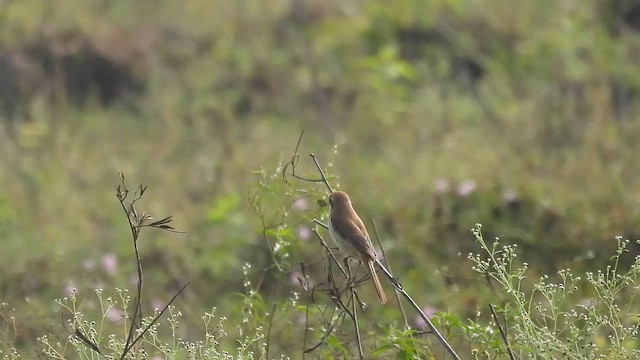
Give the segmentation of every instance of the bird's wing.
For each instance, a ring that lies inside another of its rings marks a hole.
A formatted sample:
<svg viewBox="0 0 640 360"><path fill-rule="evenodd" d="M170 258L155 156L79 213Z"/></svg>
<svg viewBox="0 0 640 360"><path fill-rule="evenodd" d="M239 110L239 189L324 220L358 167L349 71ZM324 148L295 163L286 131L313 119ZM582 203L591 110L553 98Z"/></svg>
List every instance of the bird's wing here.
<svg viewBox="0 0 640 360"><path fill-rule="evenodd" d="M356 219L356 221L354 221L354 225L360 230L365 237L367 239L368 239L370 243L370 237L366 228L366 227L363 222L358 216Z"/></svg>
<svg viewBox="0 0 640 360"><path fill-rule="evenodd" d="M354 237L353 246L362 254L367 254L370 259L374 259L377 257L374 249L372 244L368 238L366 232L367 231L363 232L358 225L354 222L350 220L346 220L343 218L338 219L336 218L332 218L332 224L336 230L343 234L349 234Z"/></svg>

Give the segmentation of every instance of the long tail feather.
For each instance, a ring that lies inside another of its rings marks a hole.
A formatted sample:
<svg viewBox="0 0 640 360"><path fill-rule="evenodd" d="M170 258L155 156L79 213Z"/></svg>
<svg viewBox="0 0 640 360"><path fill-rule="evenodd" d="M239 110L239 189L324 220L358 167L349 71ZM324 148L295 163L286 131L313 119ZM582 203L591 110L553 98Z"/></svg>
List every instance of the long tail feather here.
<svg viewBox="0 0 640 360"><path fill-rule="evenodd" d="M367 263L369 270L371 276L374 284L375 289L378 299L381 304L386 304L387 300L385 293L376 272L375 265L373 261L368 261Z"/></svg>

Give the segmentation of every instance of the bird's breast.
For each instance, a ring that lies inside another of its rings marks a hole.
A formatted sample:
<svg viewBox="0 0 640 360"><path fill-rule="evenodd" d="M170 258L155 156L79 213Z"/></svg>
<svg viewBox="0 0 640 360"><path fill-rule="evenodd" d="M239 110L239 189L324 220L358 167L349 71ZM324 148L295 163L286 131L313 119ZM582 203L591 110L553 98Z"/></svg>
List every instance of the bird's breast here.
<svg viewBox="0 0 640 360"><path fill-rule="evenodd" d="M358 251L347 237L342 234L339 230L334 227L333 221L329 217L329 229L330 235L332 239L336 245L340 250L342 252L346 255L358 258L360 257Z"/></svg>

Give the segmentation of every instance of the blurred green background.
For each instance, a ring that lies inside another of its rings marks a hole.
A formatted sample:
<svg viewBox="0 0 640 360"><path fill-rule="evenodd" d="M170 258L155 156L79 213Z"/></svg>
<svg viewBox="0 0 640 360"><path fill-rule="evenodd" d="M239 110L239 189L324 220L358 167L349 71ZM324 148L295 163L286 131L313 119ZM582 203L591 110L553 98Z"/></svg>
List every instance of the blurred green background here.
<svg viewBox="0 0 640 360"><path fill-rule="evenodd" d="M291 188L283 184L278 173L291 156L301 131L306 131L300 149L300 174L317 177L308 153L313 152L329 170L334 185L350 193L357 209L370 227L373 217L394 270L420 303L464 317L485 306L490 293L471 271L466 254L477 249L469 229L482 222L486 238L517 243L533 271L544 274L567 266L587 270L606 262L615 249L615 235L639 239L640 109L640 4L629 0L404 0L398 1L328 0L213 1L1 0L0 13L0 301L5 303L3 341L26 351L36 351L35 337L49 332L65 337L54 300L74 289L90 298L93 288L135 287L135 268L127 226L113 190L120 169L132 188L143 182L150 187L140 206L158 218L173 214L179 235L150 230L142 234L141 247L150 307L165 303L186 280L192 283L176 304L185 312L185 324L199 324L202 312L214 306L231 315L243 290L243 263L254 265L248 275L268 303L287 296L298 284L291 276L300 262L317 262L318 244L310 235L311 219L323 217L323 187L291 179ZM269 228L291 227L293 250L283 273L273 267ZM288 219L278 218L278 210L289 208ZM389 320L398 314L385 308Z"/></svg>

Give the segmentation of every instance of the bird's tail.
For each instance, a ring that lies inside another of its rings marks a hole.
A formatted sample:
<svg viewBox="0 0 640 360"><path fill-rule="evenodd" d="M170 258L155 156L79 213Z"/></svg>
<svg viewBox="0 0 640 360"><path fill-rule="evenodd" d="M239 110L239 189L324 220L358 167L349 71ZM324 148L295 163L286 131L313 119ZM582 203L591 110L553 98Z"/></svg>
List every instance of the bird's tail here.
<svg viewBox="0 0 640 360"><path fill-rule="evenodd" d="M374 261L368 261L367 263L369 270L371 276L374 284L376 293L379 301L382 304L386 304L387 300L385 293L381 284L375 268L375 264Z"/></svg>

